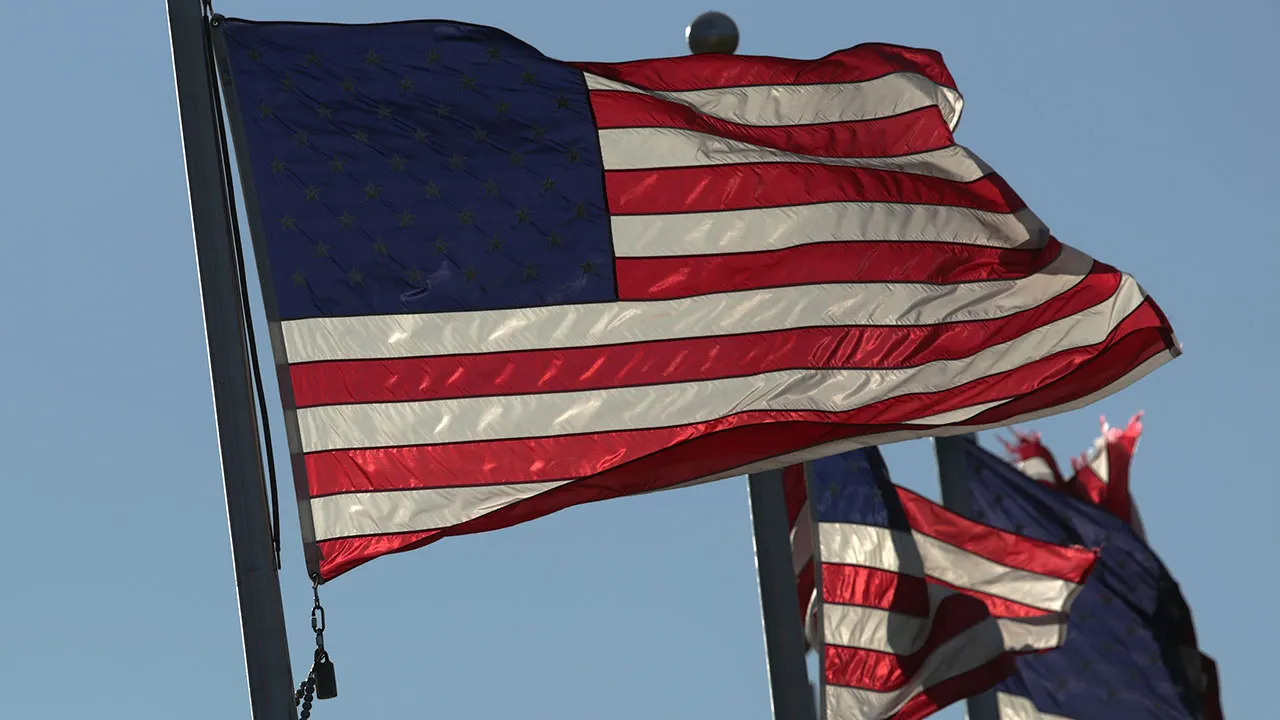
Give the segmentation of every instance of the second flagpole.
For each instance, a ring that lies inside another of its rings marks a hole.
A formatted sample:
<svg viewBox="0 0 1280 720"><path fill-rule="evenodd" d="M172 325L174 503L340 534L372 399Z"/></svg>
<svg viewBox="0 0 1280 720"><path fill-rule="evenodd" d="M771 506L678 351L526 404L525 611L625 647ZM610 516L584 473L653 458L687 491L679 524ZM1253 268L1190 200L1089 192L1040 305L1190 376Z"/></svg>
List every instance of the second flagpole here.
<svg viewBox="0 0 1280 720"><path fill-rule="evenodd" d="M805 642L798 598L781 469L770 472L751 474L748 479L750 508L761 605L772 712L774 720L808 720L816 717L814 698L805 660ZM686 37L691 53L735 53L739 40L738 30L733 20L723 13L707 12L697 17L686 29Z"/></svg>
<svg viewBox="0 0 1280 720"><path fill-rule="evenodd" d="M948 509L962 516L973 519L972 497L967 480L968 473L964 465L965 444L978 442L976 433L957 436L935 438L934 442L943 504ZM966 720L1000 720L996 694L992 689L966 699Z"/></svg>

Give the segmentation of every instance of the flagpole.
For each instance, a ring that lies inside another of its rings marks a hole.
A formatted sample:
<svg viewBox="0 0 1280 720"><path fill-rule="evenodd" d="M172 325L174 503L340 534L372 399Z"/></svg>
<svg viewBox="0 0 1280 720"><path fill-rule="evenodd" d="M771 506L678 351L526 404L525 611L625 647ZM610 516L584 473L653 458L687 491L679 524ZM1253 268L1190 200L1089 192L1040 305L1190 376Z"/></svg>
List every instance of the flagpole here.
<svg viewBox="0 0 1280 720"><path fill-rule="evenodd" d="M246 333L245 315L232 231L233 208L225 166L224 143L219 130L206 0L166 0L168 13L179 112L218 435L252 718L256 720L297 720L286 631L266 497Z"/></svg>
<svg viewBox="0 0 1280 720"><path fill-rule="evenodd" d="M972 498L967 479L968 472L964 465L965 443L977 443L976 433L949 437L938 437L934 439L943 505L954 512L969 519L974 519ZM995 690L989 690L966 699L966 715L969 720L1001 720Z"/></svg>
<svg viewBox="0 0 1280 720"><path fill-rule="evenodd" d="M793 565L789 523L787 515L781 470L748 475L748 485L766 654L766 667L770 685L772 710L775 720L805 720L816 718L813 688L809 680L805 658L806 649ZM695 18L685 32L691 53L735 53L739 39L738 30L733 20L723 13L707 12Z"/></svg>
<svg viewBox="0 0 1280 720"><path fill-rule="evenodd" d="M774 720L803 720L816 717L813 690L807 671L802 619L796 589L796 582L781 469L748 476L748 485L766 652L767 672L770 684Z"/></svg>

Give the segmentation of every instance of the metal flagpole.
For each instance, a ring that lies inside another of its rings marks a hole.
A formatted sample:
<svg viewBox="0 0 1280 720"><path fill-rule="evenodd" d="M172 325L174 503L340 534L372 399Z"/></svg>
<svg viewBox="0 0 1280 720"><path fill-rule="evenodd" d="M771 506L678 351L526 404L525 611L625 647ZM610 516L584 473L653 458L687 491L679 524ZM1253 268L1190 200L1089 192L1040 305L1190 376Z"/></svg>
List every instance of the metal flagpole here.
<svg viewBox="0 0 1280 720"><path fill-rule="evenodd" d="M212 384L252 717L256 720L297 720L280 587L275 562L263 472L244 315L232 228L233 207L224 166L224 143L218 129L214 81L207 0L166 0L169 20L178 101Z"/></svg>
<svg viewBox="0 0 1280 720"><path fill-rule="evenodd" d="M807 672L803 626L797 593L781 470L749 475L748 482L756 561L763 619L768 673L774 720L804 720L816 717L813 690Z"/></svg>
<svg viewBox="0 0 1280 720"><path fill-rule="evenodd" d="M973 519L972 497L968 485L964 457L965 443L977 443L976 433L949 437L934 438L943 506L967 518ZM995 690L990 690L967 698L966 717L970 720L999 720L1000 717Z"/></svg>
<svg viewBox="0 0 1280 720"><path fill-rule="evenodd" d="M781 469L770 472L751 474L748 479L750 508L752 521L773 716L777 720L807 720L816 717L813 688L809 680L805 658L805 639L798 598ZM686 37L691 53L734 53L740 37L734 21L723 13L707 12L697 17L687 28Z"/></svg>

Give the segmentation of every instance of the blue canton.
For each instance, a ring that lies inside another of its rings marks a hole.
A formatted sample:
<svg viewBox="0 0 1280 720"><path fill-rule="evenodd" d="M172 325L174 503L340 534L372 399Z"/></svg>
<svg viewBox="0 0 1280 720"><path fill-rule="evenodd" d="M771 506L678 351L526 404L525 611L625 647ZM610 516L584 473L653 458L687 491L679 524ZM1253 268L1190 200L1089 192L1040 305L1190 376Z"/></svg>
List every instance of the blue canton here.
<svg viewBox="0 0 1280 720"><path fill-rule="evenodd" d="M1041 711L1077 718L1199 718L1203 700L1188 670L1182 641L1193 620L1175 580L1152 550L1125 522L1101 509L1030 480L1004 461L970 442L966 458L976 519L996 527L1053 543L1102 547L1098 564L1071 608L1066 643L1061 649L1017 659L1018 674L1000 683L996 689L1030 698Z"/></svg>
<svg viewBox="0 0 1280 720"><path fill-rule="evenodd" d="M854 523L906 530L910 527L882 456L877 448L870 447L812 461L808 466L811 504L818 521L824 523Z"/></svg>
<svg viewBox="0 0 1280 720"><path fill-rule="evenodd" d="M234 110L242 161L247 152L250 212L255 215L259 252L265 244L276 317L287 320L307 317L487 310L616 300L614 262L598 137L582 74L497 29L436 21L362 25L322 25L225 20L219 23L225 49L219 68Z"/></svg>

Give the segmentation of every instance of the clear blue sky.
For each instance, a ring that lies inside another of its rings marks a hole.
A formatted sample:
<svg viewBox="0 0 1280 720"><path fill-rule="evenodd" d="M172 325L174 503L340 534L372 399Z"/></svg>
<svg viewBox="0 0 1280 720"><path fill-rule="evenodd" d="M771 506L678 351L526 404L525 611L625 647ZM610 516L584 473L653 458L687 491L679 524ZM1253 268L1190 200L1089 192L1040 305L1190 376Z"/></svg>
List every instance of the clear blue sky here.
<svg viewBox="0 0 1280 720"><path fill-rule="evenodd" d="M231 718L247 716L247 701L163 2L62 1L8 3L0 28L3 152L0 197L5 265L0 291L0 458L5 498L0 533L0 709L11 718ZM1063 461L1092 441L1100 411L1121 422L1139 407L1149 412L1133 480L1151 538L1189 596L1204 648L1220 661L1225 711L1232 718L1280 717L1274 686L1279 492L1275 469L1280 248L1273 47L1280 43L1280 7L1271 0L1199 2L786 2L721 2L742 26L742 52L810 57L868 40L941 49L968 100L958 137L996 167L1063 240L1135 274L1170 314L1187 354L1130 389L1093 407L1038 423ZM767 719L768 707L745 484L736 478L700 488L580 507L511 530L456 539L368 564L324 588L341 697L316 706L316 718ZM499 25L558 58L620 60L682 53L684 24L705 7L687 2L311 0L222 0L218 11L253 18L363 21L436 17ZM284 592L297 676L309 664L309 598L294 514L286 507ZM931 444L916 441L885 449L898 482L937 497Z"/></svg>

